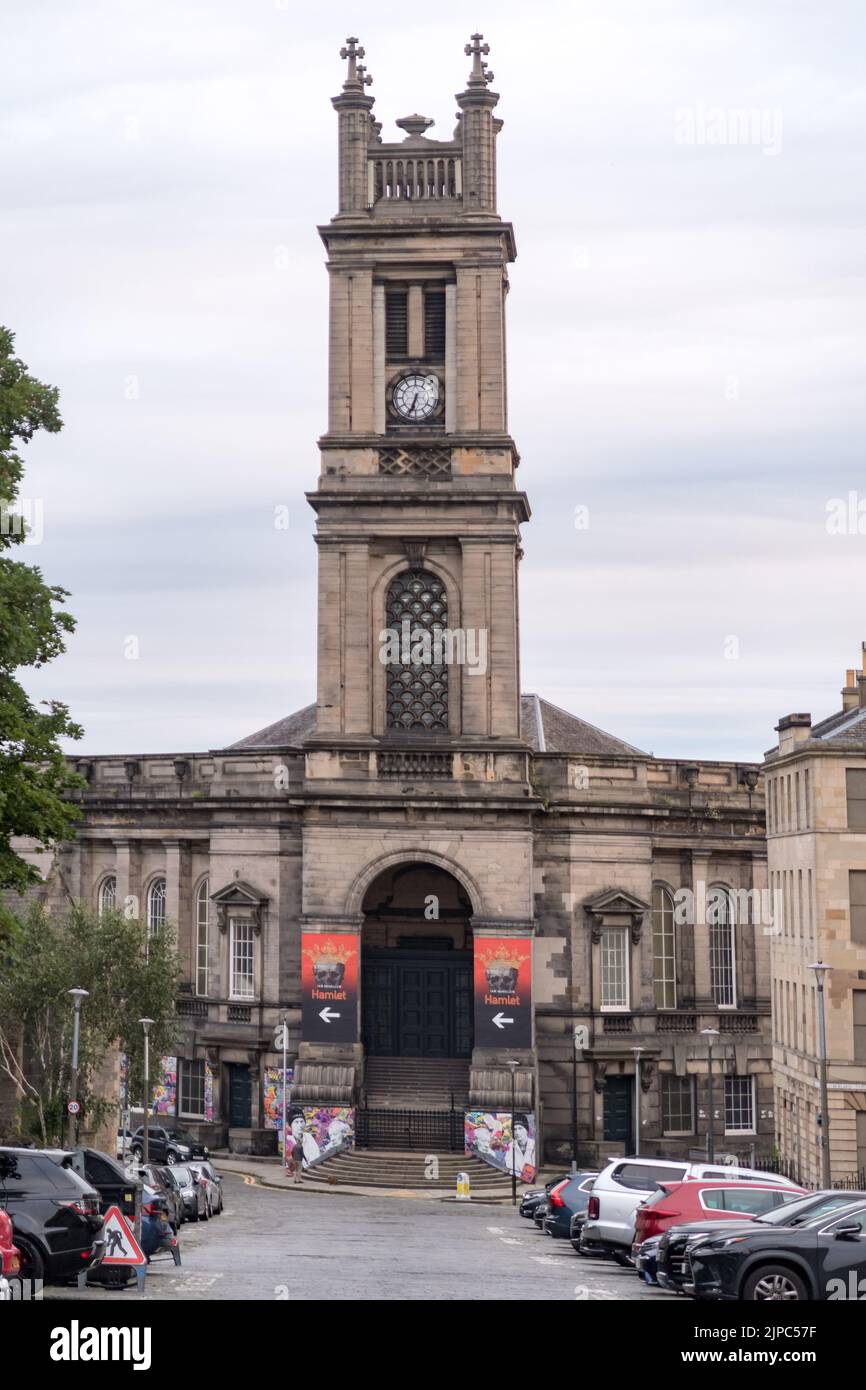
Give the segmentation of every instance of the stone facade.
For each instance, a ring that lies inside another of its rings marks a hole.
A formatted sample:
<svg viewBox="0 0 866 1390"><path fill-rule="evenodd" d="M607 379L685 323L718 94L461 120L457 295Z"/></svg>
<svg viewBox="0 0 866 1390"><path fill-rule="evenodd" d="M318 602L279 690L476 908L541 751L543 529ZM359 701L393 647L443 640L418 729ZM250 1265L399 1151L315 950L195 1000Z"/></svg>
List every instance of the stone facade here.
<svg viewBox="0 0 866 1390"><path fill-rule="evenodd" d="M180 1112L218 1143L255 1144L261 1140L263 1069L280 1065L273 1032L285 1018L298 1102L365 1105L371 1095L411 1106L419 1097L387 1091L395 1072L375 1065L391 1036L398 1056L463 1059L466 1092L450 1102L495 1111L516 1102L535 1114L544 1154L559 1161L577 1148L582 1162L635 1147L638 1113L643 1151L686 1153L703 1147L712 1122L719 1151L769 1150L773 1136L768 935L754 905L766 887L766 848L758 767L656 759L538 698L520 694L518 574L528 503L516 483L518 452L508 432L505 309L515 234L497 211L495 146L501 125L478 37L466 48L473 61L453 138L433 141L425 116L404 117L405 140L384 143L355 40L347 42L348 75L338 98L339 212L319 230L327 251L330 286L329 416L318 487L308 499L316 515L319 570L317 703L225 749L181 756L85 758L81 832L60 858L72 894L97 904L101 892L177 922L184 982L177 1008L185 1029L182 1063L208 1064L214 1078L214 1120ZM520 1048L495 1035L475 1043L464 994L474 952L532 941L534 1004L530 1028ZM343 1041L329 1042L302 1022L303 935L328 936L335 961L360 961L362 1005ZM375 967L385 981L425 959L423 997L391 1014L385 998L375 1033L364 1011ZM383 640L401 613L434 635L447 626L457 658L383 656ZM707 1028L717 1029L715 1116L707 1117ZM716 893L718 923L705 909Z"/></svg>
<svg viewBox="0 0 866 1390"><path fill-rule="evenodd" d="M779 1148L783 1158L806 1182L821 1182L817 989L813 961L829 965L825 988L831 1171L834 1182L866 1171L866 928L866 815L860 815L859 803L866 809L866 651L861 672L848 671L841 712L813 726L809 714L792 714L779 721L779 744L767 755L766 772L769 871L771 884L782 905L781 930L771 938L773 994L773 1044Z"/></svg>

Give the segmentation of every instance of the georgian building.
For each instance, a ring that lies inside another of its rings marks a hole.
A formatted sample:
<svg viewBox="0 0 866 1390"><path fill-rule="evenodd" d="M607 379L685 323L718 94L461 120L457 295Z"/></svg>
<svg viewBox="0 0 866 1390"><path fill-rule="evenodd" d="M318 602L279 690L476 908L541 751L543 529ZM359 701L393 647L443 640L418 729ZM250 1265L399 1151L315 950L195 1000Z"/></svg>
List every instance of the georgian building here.
<svg viewBox="0 0 866 1390"><path fill-rule="evenodd" d="M781 902L780 930L772 936L773 1039L778 1139L781 1158L804 1183L821 1184L821 1112L817 978L811 965L822 962L829 968L824 979L830 1167L833 1182L855 1178L862 1185L866 1171L866 645L860 671L847 670L840 711L814 724L809 713L793 713L779 720L779 744L766 755L766 777L769 868L772 887Z"/></svg>
<svg viewBox="0 0 866 1390"><path fill-rule="evenodd" d="M376 1146L377 1118L411 1109L434 1116L466 1108L531 1113L547 1158L570 1157L575 1133L582 1162L635 1148L664 1153L704 1148L707 1128L707 1029L714 1030L716 1150L742 1153L773 1144L769 936L753 910L767 886L763 807L758 767L656 758L520 689L518 582L533 460L520 461L508 427L505 317L515 232L498 210L496 148L502 126L480 36L473 36L454 133L434 139L429 118L414 113L397 121L398 139L384 137L355 40L346 41L347 76L337 97L339 208L321 229L330 280L329 403L318 488L307 497L318 524L318 658L316 703L226 748L176 756L84 757L81 832L60 856L67 891L91 904L139 904L154 932L167 920L177 924L183 979L177 1006L184 1032L178 1060L178 1110L185 1122L237 1147L264 1147L263 1078L281 1063L274 1028L287 1020L294 1103L355 1107L360 1139Z"/></svg>

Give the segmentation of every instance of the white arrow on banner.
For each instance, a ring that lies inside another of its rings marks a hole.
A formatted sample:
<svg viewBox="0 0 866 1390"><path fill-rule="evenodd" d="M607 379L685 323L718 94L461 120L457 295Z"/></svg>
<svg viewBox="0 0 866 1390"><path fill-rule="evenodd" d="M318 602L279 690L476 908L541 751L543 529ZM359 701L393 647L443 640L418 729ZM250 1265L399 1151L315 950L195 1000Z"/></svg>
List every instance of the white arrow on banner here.
<svg viewBox="0 0 866 1390"><path fill-rule="evenodd" d="M341 1017L340 1013L331 1010L329 1006L327 1006L320 1011L319 1016L324 1022L329 1023L332 1021Z"/></svg>
<svg viewBox="0 0 866 1390"><path fill-rule="evenodd" d="M508 1024L513 1024L514 1020L512 1017L505 1017L501 1011L494 1015L492 1021L501 1030Z"/></svg>

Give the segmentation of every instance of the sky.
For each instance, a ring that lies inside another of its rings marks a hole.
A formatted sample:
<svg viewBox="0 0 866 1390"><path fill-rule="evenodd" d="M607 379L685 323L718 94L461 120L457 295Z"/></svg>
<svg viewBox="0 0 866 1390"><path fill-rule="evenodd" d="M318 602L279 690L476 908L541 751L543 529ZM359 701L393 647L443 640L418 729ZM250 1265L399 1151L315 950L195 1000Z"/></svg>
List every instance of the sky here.
<svg viewBox="0 0 866 1390"><path fill-rule="evenodd" d="M186 752L223 747L315 699L316 553L306 492L317 485L317 438L326 426L326 269L316 227L336 212L336 117L329 102L344 81L339 49L348 33L361 37L385 140L398 137L392 121L414 110L436 119L431 135L449 139L470 64L462 48L473 28L485 33L500 101L499 203L518 240L508 308L510 427L522 457L517 479L533 506L521 569L522 686L658 756L759 759L775 740L773 725L790 710L829 714L866 638L864 146L866 13L858 0L578 0L419 7L378 3L301 6L293 0L6 0L0 66L2 316L34 374L59 387L65 428L28 446L24 489L37 543L17 553L67 589L78 626L65 655L26 679L33 697L63 699L86 730L80 753ZM275 507L288 509L288 527L274 527Z"/></svg>

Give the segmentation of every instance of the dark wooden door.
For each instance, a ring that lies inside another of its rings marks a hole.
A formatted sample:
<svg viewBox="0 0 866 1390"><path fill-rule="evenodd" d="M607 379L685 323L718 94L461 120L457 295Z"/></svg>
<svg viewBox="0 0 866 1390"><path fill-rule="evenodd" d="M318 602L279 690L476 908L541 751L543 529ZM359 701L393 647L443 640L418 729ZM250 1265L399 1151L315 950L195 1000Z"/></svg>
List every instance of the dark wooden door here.
<svg viewBox="0 0 866 1390"><path fill-rule="evenodd" d="M362 963L362 1028L364 1044L368 1055L447 1058L469 1056L472 1048L471 971L469 952L425 952L395 949L365 951Z"/></svg>
<svg viewBox="0 0 866 1390"><path fill-rule="evenodd" d="M249 1128L251 1124L251 1077L249 1067L242 1064L228 1064L229 1124L231 1128Z"/></svg>
<svg viewBox="0 0 866 1390"><path fill-rule="evenodd" d="M603 1110L604 1140L623 1143L628 1154L633 1147L633 1110L634 1078L626 1076L616 1076L606 1078L603 1100Z"/></svg>

